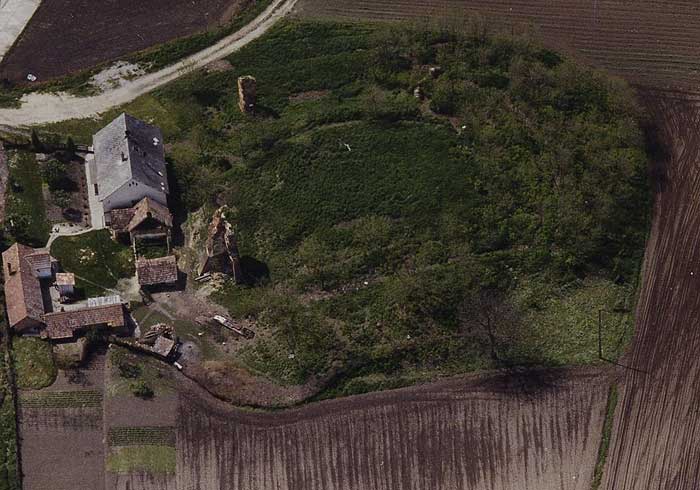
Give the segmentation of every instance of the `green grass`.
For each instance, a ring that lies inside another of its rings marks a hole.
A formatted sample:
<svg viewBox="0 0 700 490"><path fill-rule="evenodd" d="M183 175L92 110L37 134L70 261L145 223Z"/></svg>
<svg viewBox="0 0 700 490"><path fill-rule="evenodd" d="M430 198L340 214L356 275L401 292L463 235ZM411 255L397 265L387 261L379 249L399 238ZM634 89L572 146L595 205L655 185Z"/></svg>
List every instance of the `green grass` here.
<svg viewBox="0 0 700 490"><path fill-rule="evenodd" d="M215 297L237 318L254 318L257 337L237 353L236 363L284 384L299 384L327 374L332 368L338 374L326 393L345 394L500 366L583 364L597 362L597 311L613 311L623 297L628 313L605 313L604 346L606 357L617 358L631 335L635 287L649 220L648 163L631 89L525 40L467 36L445 31L413 31L406 28L284 21L227 59L258 79L257 114L241 115L234 87L239 72L193 73L104 116L101 121L70 121L45 129L84 137L123 109L162 126L169 148L173 209L179 214L227 203L248 272L255 272L255 287L227 284ZM501 319L496 352L476 319L493 307ZM440 64L445 74L432 80L424 66ZM428 98L423 105L411 95L419 84Z"/></svg>
<svg viewBox="0 0 700 490"><path fill-rule="evenodd" d="M20 396L20 405L24 408L53 409L82 408L100 408L102 405L102 392L94 390L79 390L77 391L45 392L29 393L22 393Z"/></svg>
<svg viewBox="0 0 700 490"><path fill-rule="evenodd" d="M97 296L107 294L107 288L114 288L119 279L133 276L134 272L133 255L130 247L122 245L112 240L107 230L99 230L72 237L60 237L52 243L51 252L65 270L75 273L77 277L76 286L84 290L87 296Z"/></svg>
<svg viewBox="0 0 700 490"><path fill-rule="evenodd" d="M18 444L17 423L15 405L15 390L11 385L9 367L11 360L11 354L7 340L9 338L6 324L2 321L0 325L3 340L0 344L0 391L2 398L0 405L0 490L21 490L20 476L18 464ZM0 297L3 301L0 305L4 305L4 299L2 292L0 290ZM0 306L0 310L4 310L5 306Z"/></svg>
<svg viewBox="0 0 700 490"><path fill-rule="evenodd" d="M613 384L610 389L600 445L596 465L594 471L594 478L591 486L591 490L598 490L601 484L607 458L614 421L614 417L618 399L618 394L617 385Z"/></svg>
<svg viewBox="0 0 700 490"><path fill-rule="evenodd" d="M154 396L159 396L173 393L173 388L170 379L163 375L161 371L162 365L160 362L150 357L137 354L132 352L125 348L113 345L109 349L109 359L112 367L106 387L108 396L113 397L134 397L133 388L137 383L142 382L154 391ZM133 378L121 377L119 367L122 362L136 367L138 375Z"/></svg>
<svg viewBox="0 0 700 490"><path fill-rule="evenodd" d="M33 153L26 151L10 151L8 156L10 175L10 182L6 199L6 226L15 240L33 246L45 246L50 232L50 225L46 217L45 203L42 191L43 185L39 165Z"/></svg>
<svg viewBox="0 0 700 490"><path fill-rule="evenodd" d="M176 457L175 447L170 446L148 445L144 446L129 446L113 449L107 458L107 470L112 473L123 474L138 472L146 472L150 474L166 474L170 475L175 473Z"/></svg>
<svg viewBox="0 0 700 490"><path fill-rule="evenodd" d="M175 446L175 428L171 427L109 427L107 438L109 446L157 445L164 446Z"/></svg>
<svg viewBox="0 0 700 490"><path fill-rule="evenodd" d="M26 337L15 337L12 342L13 356L17 387L22 388L40 389L49 386L55 381L57 374L57 368L53 356L51 344L41 339Z"/></svg>

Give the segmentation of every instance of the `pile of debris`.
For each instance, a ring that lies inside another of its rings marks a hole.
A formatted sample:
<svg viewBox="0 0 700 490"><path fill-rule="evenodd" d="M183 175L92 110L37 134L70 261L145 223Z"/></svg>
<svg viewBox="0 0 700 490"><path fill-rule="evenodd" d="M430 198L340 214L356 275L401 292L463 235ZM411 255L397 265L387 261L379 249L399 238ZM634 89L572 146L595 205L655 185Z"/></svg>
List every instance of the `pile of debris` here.
<svg viewBox="0 0 700 490"><path fill-rule="evenodd" d="M233 278L236 283L242 283L244 280L237 243L233 226L227 221L226 216L227 207L223 206L215 212L209 227L204 253L200 256L198 273L200 277L209 277L213 274L218 273L229 275Z"/></svg>
<svg viewBox="0 0 700 490"><path fill-rule="evenodd" d="M139 344L146 347L151 352L166 359L170 357L175 353L178 342L177 338L172 327L163 323L160 323L153 326L140 337Z"/></svg>

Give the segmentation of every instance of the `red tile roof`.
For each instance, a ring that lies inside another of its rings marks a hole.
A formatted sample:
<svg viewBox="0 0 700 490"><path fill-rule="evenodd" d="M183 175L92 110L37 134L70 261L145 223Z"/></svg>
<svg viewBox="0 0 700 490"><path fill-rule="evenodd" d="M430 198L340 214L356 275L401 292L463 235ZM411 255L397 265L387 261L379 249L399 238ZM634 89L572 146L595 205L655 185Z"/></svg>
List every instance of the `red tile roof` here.
<svg viewBox="0 0 700 490"><path fill-rule="evenodd" d="M21 244L16 243L2 254L8 319L11 329L26 318L40 322L44 311L44 307L40 283L34 272L35 263L43 264L47 259L50 266L50 255L44 250L37 250Z"/></svg>
<svg viewBox="0 0 700 490"><path fill-rule="evenodd" d="M145 197L134 206L130 208L114 209L110 212L110 228L117 232L131 232L144 222L147 218L152 218L170 229L172 226L172 215L167 207L147 197Z"/></svg>
<svg viewBox="0 0 700 490"><path fill-rule="evenodd" d="M116 329L125 326L125 319L124 308L122 304L117 304L59 312L47 313L44 317L46 328L43 333L42 336L52 339L65 339L73 337L76 330L92 327L101 326L105 326Z"/></svg>
<svg viewBox="0 0 700 490"><path fill-rule="evenodd" d="M176 282L178 277L177 261L174 255L152 259L146 259L142 258L137 261L136 268L136 274L140 285L144 286L162 284L168 284Z"/></svg>

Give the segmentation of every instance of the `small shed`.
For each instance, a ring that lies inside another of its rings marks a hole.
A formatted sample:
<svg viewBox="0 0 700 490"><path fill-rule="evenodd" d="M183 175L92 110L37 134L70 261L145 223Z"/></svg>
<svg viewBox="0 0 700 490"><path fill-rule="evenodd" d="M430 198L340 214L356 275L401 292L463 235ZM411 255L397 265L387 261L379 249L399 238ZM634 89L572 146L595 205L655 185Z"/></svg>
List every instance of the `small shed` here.
<svg viewBox="0 0 700 490"><path fill-rule="evenodd" d="M62 272L64 273L56 273L55 278L55 284L61 297L68 297L74 295L75 281L75 275L72 273Z"/></svg>
<svg viewBox="0 0 700 490"><path fill-rule="evenodd" d="M136 275L140 286L170 285L176 283L178 278L177 258L173 255L150 259L139 258L136 265Z"/></svg>

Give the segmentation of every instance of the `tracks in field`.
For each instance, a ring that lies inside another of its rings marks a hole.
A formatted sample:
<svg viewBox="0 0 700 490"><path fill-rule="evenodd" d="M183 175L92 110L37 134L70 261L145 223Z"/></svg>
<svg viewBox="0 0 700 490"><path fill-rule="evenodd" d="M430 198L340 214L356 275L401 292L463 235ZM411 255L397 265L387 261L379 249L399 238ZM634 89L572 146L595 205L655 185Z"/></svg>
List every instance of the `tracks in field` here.
<svg viewBox="0 0 700 490"><path fill-rule="evenodd" d="M121 105L208 64L229 55L261 36L279 20L291 11L297 0L274 0L271 5L250 24L212 46L163 69L124 83L120 86L95 96L85 97L78 97L66 94L31 93L23 97L21 108L0 109L0 126L4 125L12 127L55 122L76 118L93 117L113 107Z"/></svg>
<svg viewBox="0 0 700 490"><path fill-rule="evenodd" d="M467 0L302 0L297 7L297 13L300 17L391 21L404 20L443 22L458 22L476 14L485 20L485 24L505 32L527 31L542 39L548 46L573 53L583 60L623 77L634 84L657 88L668 88L689 91L700 91L700 3L676 0L665 2L652 1L590 0Z"/></svg>
<svg viewBox="0 0 700 490"><path fill-rule="evenodd" d="M657 144L653 170L655 201L652 228L646 250L643 284L638 306L636 337L627 363L636 369L624 371L612 439L602 487L607 490L696 490L700 481L700 98L696 95L700 90L700 3L688 1L532 0L301 0L297 10L298 16L365 20L422 20L450 15L453 22L463 14L479 13L487 22L504 30L529 30L539 36L546 45L570 52L595 66L607 69L641 88L640 95L657 125Z"/></svg>

